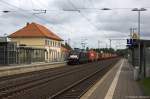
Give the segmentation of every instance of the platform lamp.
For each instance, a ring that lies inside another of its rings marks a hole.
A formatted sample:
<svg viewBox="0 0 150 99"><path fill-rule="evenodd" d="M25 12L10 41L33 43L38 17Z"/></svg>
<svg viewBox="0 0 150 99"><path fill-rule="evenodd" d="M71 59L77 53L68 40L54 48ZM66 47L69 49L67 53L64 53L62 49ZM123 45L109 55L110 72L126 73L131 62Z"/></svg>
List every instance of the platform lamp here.
<svg viewBox="0 0 150 99"><path fill-rule="evenodd" d="M101 8L103 9L99 9L102 10L113 10L109 8Z"/></svg>
<svg viewBox="0 0 150 99"><path fill-rule="evenodd" d="M140 19L141 15L141 11L146 11L148 9L142 8L135 8L131 10L133 11L137 11L138 13L138 35L140 39L140 23L141 25Z"/></svg>
<svg viewBox="0 0 150 99"><path fill-rule="evenodd" d="M140 34L141 36L140 31L141 26L140 28L141 20L140 19L141 15L141 11L146 11L148 9L142 8L135 8L131 10L133 11L137 11L138 13L138 36L140 40ZM140 52L141 48L141 45L139 41L139 66L140 70L139 72L141 75L142 70L141 63L141 50Z"/></svg>

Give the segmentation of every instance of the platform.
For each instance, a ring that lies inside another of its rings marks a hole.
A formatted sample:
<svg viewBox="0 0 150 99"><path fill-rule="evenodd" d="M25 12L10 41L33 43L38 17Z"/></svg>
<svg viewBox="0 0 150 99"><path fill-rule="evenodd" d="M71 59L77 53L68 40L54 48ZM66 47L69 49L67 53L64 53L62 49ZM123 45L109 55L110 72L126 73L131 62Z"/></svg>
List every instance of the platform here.
<svg viewBox="0 0 150 99"><path fill-rule="evenodd" d="M22 65L24 64L20 65L18 65L14 66L16 65L10 66L0 66L0 77L5 76L7 76L17 74L29 72L41 70L52 68L54 68L64 66L66 65L66 62L53 62L51 63L37 63Z"/></svg>
<svg viewBox="0 0 150 99"><path fill-rule="evenodd" d="M138 82L133 80L133 72L132 65L131 67L126 59L121 59L115 66L100 79L90 90L81 97L81 99L150 99L150 97L146 96L143 96L143 92L138 83Z"/></svg>

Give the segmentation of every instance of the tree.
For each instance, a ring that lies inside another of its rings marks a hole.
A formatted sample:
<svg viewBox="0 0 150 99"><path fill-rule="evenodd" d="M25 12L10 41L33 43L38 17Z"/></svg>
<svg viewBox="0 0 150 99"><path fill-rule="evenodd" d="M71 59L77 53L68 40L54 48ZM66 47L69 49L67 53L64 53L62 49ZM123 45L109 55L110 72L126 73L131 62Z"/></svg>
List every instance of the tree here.
<svg viewBox="0 0 150 99"><path fill-rule="evenodd" d="M86 51L90 50L89 49L89 47L86 47Z"/></svg>
<svg viewBox="0 0 150 99"><path fill-rule="evenodd" d="M128 52L128 49L119 49L116 51L117 55L122 56L126 56Z"/></svg>
<svg viewBox="0 0 150 99"><path fill-rule="evenodd" d="M72 50L71 46L67 43L65 43L65 47L70 50Z"/></svg>

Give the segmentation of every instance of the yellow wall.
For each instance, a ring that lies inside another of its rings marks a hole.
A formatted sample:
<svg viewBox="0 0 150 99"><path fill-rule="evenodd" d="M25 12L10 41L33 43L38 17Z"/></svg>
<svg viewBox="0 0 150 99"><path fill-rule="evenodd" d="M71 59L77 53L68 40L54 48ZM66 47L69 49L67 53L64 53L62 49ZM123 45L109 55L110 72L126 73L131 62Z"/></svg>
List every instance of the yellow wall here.
<svg viewBox="0 0 150 99"><path fill-rule="evenodd" d="M12 38L10 39L14 42L17 42L18 45L22 44L26 44L28 46L40 48L44 48L45 43L45 39L43 38Z"/></svg>
<svg viewBox="0 0 150 99"><path fill-rule="evenodd" d="M59 42L60 44L61 42L62 41L51 40L53 39L41 38L11 38L11 41L16 42L17 42L18 45L23 44L25 44L27 46L37 48L45 48L47 51L48 52L44 54L49 54L45 56L45 60L48 62L55 61L57 58L57 61L62 60L60 59L61 57L61 45L59 44L59 47L58 44ZM49 41L50 41L47 45L46 43L47 39ZM55 43L57 42L58 43L56 44L53 43Z"/></svg>

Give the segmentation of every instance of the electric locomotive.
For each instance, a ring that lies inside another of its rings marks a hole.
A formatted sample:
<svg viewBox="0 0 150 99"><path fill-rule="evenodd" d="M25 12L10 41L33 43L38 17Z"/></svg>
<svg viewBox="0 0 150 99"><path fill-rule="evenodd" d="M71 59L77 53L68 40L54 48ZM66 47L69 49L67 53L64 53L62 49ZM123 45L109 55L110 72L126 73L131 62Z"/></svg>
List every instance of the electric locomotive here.
<svg viewBox="0 0 150 99"><path fill-rule="evenodd" d="M83 51L79 49L74 49L74 50L70 52L68 57L67 62L68 65L75 64L79 64L88 62L88 57L87 52Z"/></svg>

